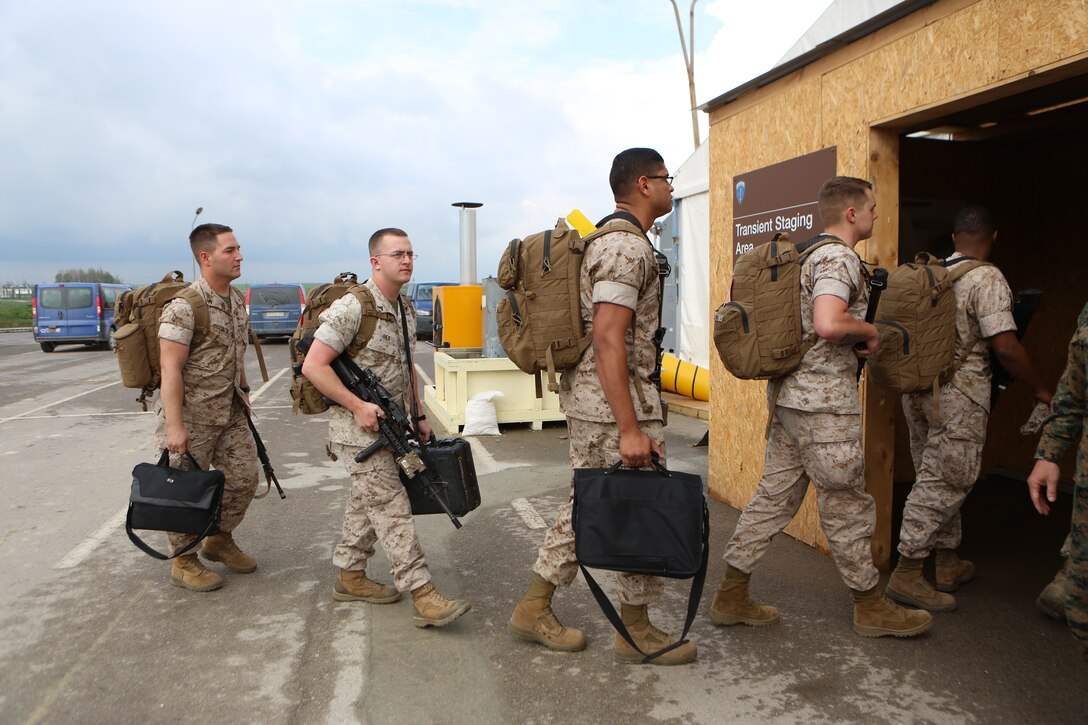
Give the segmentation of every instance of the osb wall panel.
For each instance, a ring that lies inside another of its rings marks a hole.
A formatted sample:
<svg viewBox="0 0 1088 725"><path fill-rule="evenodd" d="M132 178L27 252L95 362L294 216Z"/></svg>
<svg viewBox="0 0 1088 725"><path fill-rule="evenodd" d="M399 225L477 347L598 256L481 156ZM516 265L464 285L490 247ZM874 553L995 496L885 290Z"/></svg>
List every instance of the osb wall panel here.
<svg viewBox="0 0 1088 725"><path fill-rule="evenodd" d="M1087 0L981 0L973 4L959 0L942 0L831 55L711 113L711 306L725 300L731 271L732 176L831 146L837 146L839 174L870 175L870 126L978 92L1088 51ZM711 389L712 413L709 485L712 494L737 508L744 507L759 480L764 450L762 432L766 419L762 385L734 380L715 357L712 361ZM825 550L811 493L788 533Z"/></svg>
<svg viewBox="0 0 1088 725"><path fill-rule="evenodd" d="M786 89L757 106L755 112L732 119L715 130L711 138L711 255L712 265L710 299L714 308L728 297L728 284L732 271L732 180L735 175L823 148L819 105L820 93L818 76L813 79L795 79ZM736 508L744 508L762 473L766 419L765 383L737 380L726 371L717 356L713 355L711 361L711 399L728 402L721 412L711 416L711 445L709 451L710 493ZM826 548L820 533L814 500L809 500L787 532L802 540Z"/></svg>

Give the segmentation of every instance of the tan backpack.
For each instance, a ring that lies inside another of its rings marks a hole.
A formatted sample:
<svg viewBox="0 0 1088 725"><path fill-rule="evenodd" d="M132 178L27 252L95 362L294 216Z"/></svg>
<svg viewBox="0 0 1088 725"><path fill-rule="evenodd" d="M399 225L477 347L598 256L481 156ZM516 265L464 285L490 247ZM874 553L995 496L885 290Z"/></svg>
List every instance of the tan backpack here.
<svg viewBox="0 0 1088 725"><path fill-rule="evenodd" d="M918 254L914 262L901 265L889 275L887 287L880 300L875 323L880 331L879 349L867 362L868 374L878 386L895 393L908 393L926 390L938 391L940 385L952 378L977 340L961 350L957 348L956 329L956 305L953 283L968 272L989 263L969 258L959 258L948 264L925 252Z"/></svg>
<svg viewBox="0 0 1088 725"><path fill-rule="evenodd" d="M501 345L512 362L523 371L533 375L547 371L549 391L559 392L557 374L573 368L581 358L591 341L585 333L582 317L580 293L580 271L587 244L597 237L616 231L628 231L645 239L645 232L625 216L613 215L605 220L594 232L583 238L560 217L555 228L511 241L500 260L496 282L507 292L497 305L497 325ZM645 397L638 385L639 398Z"/></svg>
<svg viewBox="0 0 1088 725"><path fill-rule="evenodd" d="M185 281L182 272L176 270L165 275L161 281L121 293L115 304L115 315L114 350L118 361L123 385L128 388L141 389L141 395L137 400L147 411L147 400L159 386L161 381L158 329L162 311L167 303L178 297L184 298L193 308L195 321L192 344L197 344L206 335L210 325L208 307L202 296Z"/></svg>
<svg viewBox="0 0 1088 725"><path fill-rule="evenodd" d="M775 233L772 240L739 257L736 262L730 289L730 300L722 304L715 313L713 338L715 346L726 368L738 379L774 379L794 371L816 340L804 339L801 319L800 278L802 264L813 251L823 245L843 242L829 235L822 235L796 246L790 243L788 232Z"/></svg>
<svg viewBox="0 0 1088 725"><path fill-rule="evenodd" d="M345 351L350 358L366 345L373 335L380 314L370 289L357 282L357 277L352 271L336 275L333 282L312 288L307 296L305 309L289 342L289 347L292 364L293 379L290 393L293 400L292 411L294 415L300 411L304 414L317 414L327 411L330 406L327 400L301 372L305 356L298 344L305 338L313 335L321 324L319 316L337 300L349 293L355 295L362 307L362 316L360 326L355 338Z"/></svg>

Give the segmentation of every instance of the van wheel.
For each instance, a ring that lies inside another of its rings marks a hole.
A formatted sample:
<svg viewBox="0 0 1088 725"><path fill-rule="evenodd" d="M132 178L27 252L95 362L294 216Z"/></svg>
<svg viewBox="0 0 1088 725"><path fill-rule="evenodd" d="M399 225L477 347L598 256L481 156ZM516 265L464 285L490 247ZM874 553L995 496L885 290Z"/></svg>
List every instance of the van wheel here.
<svg viewBox="0 0 1088 725"><path fill-rule="evenodd" d="M115 347L115 338L114 336L115 330L111 329L109 332L107 340L99 343L99 349L106 351L112 351Z"/></svg>
<svg viewBox="0 0 1088 725"><path fill-rule="evenodd" d="M54 351L56 347L54 343L48 342L41 342L40 346L43 352L50 353Z"/></svg>

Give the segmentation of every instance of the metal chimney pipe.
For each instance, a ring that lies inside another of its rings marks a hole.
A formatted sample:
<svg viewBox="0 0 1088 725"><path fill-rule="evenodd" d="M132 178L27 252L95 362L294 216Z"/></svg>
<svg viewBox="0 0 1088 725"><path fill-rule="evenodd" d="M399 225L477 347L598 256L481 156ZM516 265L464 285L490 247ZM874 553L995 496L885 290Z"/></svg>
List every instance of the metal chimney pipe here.
<svg viewBox="0 0 1088 725"><path fill-rule="evenodd" d="M451 205L460 209L460 285L478 285L476 263L476 209L484 204L476 202L456 202Z"/></svg>

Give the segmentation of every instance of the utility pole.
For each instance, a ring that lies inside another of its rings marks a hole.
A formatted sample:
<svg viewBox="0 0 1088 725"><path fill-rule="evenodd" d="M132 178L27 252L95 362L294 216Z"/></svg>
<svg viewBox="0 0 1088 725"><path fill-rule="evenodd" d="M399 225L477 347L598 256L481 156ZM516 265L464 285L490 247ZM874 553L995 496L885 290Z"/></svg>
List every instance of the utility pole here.
<svg viewBox="0 0 1088 725"><path fill-rule="evenodd" d="M673 8L681 44L682 52L687 70L694 144L697 150L700 145L694 76L694 8L697 0L692 0L689 12L689 24L688 43L686 43L678 8L675 0L670 0Z"/></svg>

